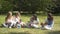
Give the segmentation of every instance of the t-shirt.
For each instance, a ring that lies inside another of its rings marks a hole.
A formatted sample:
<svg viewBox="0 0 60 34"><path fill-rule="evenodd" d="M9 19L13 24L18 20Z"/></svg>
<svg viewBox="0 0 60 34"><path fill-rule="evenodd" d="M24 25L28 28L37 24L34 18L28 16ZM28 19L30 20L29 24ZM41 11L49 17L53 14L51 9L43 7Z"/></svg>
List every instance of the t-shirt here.
<svg viewBox="0 0 60 34"><path fill-rule="evenodd" d="M53 20L49 20L47 18L45 22L47 22L47 25L51 25L55 22Z"/></svg>
<svg viewBox="0 0 60 34"><path fill-rule="evenodd" d="M30 22L36 24L39 23L39 19L37 17L37 20L32 20L34 21Z"/></svg>

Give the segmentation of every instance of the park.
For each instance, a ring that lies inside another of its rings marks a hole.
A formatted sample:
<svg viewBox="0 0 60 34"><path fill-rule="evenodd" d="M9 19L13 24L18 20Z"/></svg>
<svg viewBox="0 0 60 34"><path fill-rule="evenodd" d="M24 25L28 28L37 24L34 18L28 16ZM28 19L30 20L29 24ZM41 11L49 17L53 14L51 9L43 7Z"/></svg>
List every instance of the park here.
<svg viewBox="0 0 60 34"><path fill-rule="evenodd" d="M0 0L0 34L60 34L60 3L59 5L60 1L60 0ZM19 28L9 28L1 27L1 23L2 25L5 21L5 19L9 11L11 11L13 14L14 16L14 13L18 12L17 11L21 14L20 17L25 24L28 22L26 21L29 21L31 16L34 14L36 14L39 19L39 23L38 26L42 26L40 24L45 21L45 20L47 17L47 15L49 12L53 14L54 24L52 30L44 30L40 28L21 28L23 27Z"/></svg>

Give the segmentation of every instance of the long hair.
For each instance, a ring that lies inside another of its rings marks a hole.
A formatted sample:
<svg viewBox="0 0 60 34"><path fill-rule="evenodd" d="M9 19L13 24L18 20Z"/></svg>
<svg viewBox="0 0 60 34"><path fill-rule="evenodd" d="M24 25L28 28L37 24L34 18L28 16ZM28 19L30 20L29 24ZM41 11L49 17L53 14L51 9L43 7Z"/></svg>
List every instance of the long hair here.
<svg viewBox="0 0 60 34"><path fill-rule="evenodd" d="M5 20L10 19L12 16L12 12L9 11Z"/></svg>
<svg viewBox="0 0 60 34"><path fill-rule="evenodd" d="M35 21L36 19L37 21L37 15L35 14L33 16Z"/></svg>
<svg viewBox="0 0 60 34"><path fill-rule="evenodd" d="M17 11L15 16L19 16L20 18L20 13L18 12Z"/></svg>
<svg viewBox="0 0 60 34"><path fill-rule="evenodd" d="M53 20L53 17L51 13L48 13L48 20Z"/></svg>

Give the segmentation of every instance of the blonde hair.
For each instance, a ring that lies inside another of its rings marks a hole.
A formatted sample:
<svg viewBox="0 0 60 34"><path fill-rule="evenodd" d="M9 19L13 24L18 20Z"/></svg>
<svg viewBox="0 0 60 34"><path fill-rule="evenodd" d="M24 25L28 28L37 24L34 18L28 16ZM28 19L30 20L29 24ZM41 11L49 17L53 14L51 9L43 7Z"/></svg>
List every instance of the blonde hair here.
<svg viewBox="0 0 60 34"><path fill-rule="evenodd" d="M12 13L13 12L9 11L6 18L4 19L6 20L12 17Z"/></svg>
<svg viewBox="0 0 60 34"><path fill-rule="evenodd" d="M20 12L16 12L16 16L20 16Z"/></svg>

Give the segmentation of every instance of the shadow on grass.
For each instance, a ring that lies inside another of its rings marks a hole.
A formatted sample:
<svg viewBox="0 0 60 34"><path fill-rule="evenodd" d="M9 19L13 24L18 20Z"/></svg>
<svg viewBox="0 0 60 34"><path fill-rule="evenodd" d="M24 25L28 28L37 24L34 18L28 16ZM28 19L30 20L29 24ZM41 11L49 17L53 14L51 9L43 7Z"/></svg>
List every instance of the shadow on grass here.
<svg viewBox="0 0 60 34"><path fill-rule="evenodd" d="M27 32L17 32L19 33L15 32L12 32L8 34L31 34Z"/></svg>
<svg viewBox="0 0 60 34"><path fill-rule="evenodd" d="M48 32L47 34L60 34L60 31L50 31L52 32Z"/></svg>

